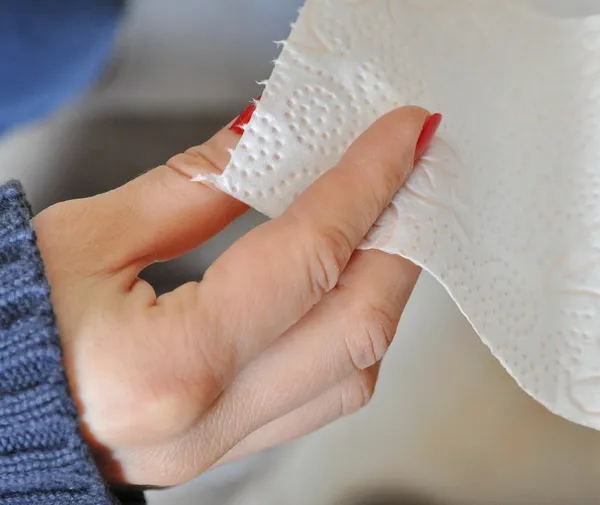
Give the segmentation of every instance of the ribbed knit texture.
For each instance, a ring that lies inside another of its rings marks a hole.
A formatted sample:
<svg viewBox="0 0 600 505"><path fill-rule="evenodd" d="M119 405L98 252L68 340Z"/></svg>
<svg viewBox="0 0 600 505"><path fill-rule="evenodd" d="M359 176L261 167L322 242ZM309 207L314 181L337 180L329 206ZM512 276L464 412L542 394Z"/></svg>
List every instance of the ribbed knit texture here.
<svg viewBox="0 0 600 505"><path fill-rule="evenodd" d="M43 266L36 244L36 238L30 222L31 212L19 183L12 182L0 187L0 505L107 505L117 503L110 496L98 473L80 433L76 409L70 395L63 367L59 336L50 299L50 289L45 277Z"/></svg>

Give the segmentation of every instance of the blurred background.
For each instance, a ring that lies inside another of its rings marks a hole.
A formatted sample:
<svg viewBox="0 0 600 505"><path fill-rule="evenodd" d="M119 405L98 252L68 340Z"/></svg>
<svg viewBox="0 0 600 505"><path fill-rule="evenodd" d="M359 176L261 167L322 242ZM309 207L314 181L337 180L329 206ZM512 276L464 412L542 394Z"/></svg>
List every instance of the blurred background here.
<svg viewBox="0 0 600 505"><path fill-rule="evenodd" d="M488 352L441 287L424 274L405 313L395 344L384 364L376 397L365 411L288 446L209 473L184 487L147 494L152 505L322 505L515 504L582 505L600 503L600 435L552 416L520 390ZM206 139L240 112L262 89L256 82L267 79L279 50L272 41L285 39L302 0L129 0L107 62L90 84L53 110L4 131L0 139L0 179L17 178L23 182L36 212L56 201L91 195L120 185L145 170L165 162L170 156ZM151 268L145 275L160 292L201 276L203 271L230 243L264 219L251 212L211 242L183 258ZM600 0L530 0L553 15L579 15L600 10ZM0 70L0 85L9 77ZM4 1L0 0L0 30Z"/></svg>

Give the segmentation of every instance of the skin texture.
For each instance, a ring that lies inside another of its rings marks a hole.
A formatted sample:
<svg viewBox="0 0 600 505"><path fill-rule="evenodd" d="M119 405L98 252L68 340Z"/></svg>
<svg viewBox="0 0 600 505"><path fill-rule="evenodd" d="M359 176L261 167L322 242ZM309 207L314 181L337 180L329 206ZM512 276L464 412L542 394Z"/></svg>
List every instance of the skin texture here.
<svg viewBox="0 0 600 505"><path fill-rule="evenodd" d="M247 210L243 204L209 187L188 182L191 175L222 170L240 137L226 128L202 146L194 147L120 188L95 197L56 204L36 217L35 225L50 284L62 338L67 375L81 415L83 431L107 480L137 485L168 486L186 482L211 467L301 436L365 406L373 394L380 362L392 340L403 309L420 272L407 260L378 251L356 252L357 246L412 171L416 143L428 112L409 106L386 115L360 137L337 166L314 183L282 216L263 225L241 238L211 266L200 283L190 283L160 297L137 274L150 264L179 256L209 239Z"/></svg>

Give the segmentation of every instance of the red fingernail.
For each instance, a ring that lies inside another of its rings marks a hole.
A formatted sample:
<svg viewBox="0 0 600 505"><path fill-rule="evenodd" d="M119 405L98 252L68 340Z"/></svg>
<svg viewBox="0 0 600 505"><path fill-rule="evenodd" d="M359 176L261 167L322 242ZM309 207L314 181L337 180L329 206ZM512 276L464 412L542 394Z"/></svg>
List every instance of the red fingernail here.
<svg viewBox="0 0 600 505"><path fill-rule="evenodd" d="M416 145L415 154L415 163L419 161L425 153L437 131L443 119L441 114L437 113L429 116L424 123L418 140Z"/></svg>
<svg viewBox="0 0 600 505"><path fill-rule="evenodd" d="M257 107L257 103L261 97L259 97L249 105L232 124L229 129L237 134L242 135L244 134L244 128L250 121Z"/></svg>

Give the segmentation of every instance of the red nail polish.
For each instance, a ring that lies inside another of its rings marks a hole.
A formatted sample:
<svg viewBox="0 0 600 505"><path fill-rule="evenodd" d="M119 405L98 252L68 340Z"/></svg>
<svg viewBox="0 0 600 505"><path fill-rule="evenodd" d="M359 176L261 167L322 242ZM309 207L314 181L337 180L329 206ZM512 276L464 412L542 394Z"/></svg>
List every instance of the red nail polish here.
<svg viewBox="0 0 600 505"><path fill-rule="evenodd" d="M418 140L416 145L415 154L415 163L419 161L428 148L440 125L443 119L441 114L437 113L429 116L424 123Z"/></svg>
<svg viewBox="0 0 600 505"><path fill-rule="evenodd" d="M229 129L237 134L242 135L244 134L244 128L250 121L257 107L257 103L261 97L259 97L249 105L231 125Z"/></svg>

